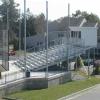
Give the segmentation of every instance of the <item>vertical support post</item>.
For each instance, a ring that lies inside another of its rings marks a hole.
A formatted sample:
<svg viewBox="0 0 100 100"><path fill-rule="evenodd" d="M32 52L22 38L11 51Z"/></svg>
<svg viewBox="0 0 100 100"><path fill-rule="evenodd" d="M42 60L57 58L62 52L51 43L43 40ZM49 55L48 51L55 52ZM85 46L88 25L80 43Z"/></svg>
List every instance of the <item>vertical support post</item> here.
<svg viewBox="0 0 100 100"><path fill-rule="evenodd" d="M21 52L21 10L19 9L19 53ZM20 55L20 54L19 54ZM19 57L20 58L20 57Z"/></svg>
<svg viewBox="0 0 100 100"><path fill-rule="evenodd" d="M7 40L4 40L5 39L8 38L6 39L8 39L7 42L5 43L7 44L3 44L3 48L4 52L7 51L8 51L8 52L9 53L9 6L10 4L9 0L5 2L7 2L7 34L5 34L3 33L4 36L2 37L5 38L2 40L5 41ZM3 61L4 59L5 61L4 60L5 64L6 68L8 66L9 69L9 54L8 55L7 56L8 60L7 58L6 60L6 57L4 57ZM6 80L7 77L5 73L5 95L7 95L7 83L6 85L7 82L7 78ZM6 51L5 45L7 46L8 46L8 49L7 47L8 50L7 49ZM7 55L3 54L3 56L5 56ZM5 36L6 36L6 38L4 37ZM8 61L8 62L7 63L7 61Z"/></svg>
<svg viewBox="0 0 100 100"><path fill-rule="evenodd" d="M27 72L26 63L26 0L24 0L24 63L25 69Z"/></svg>
<svg viewBox="0 0 100 100"><path fill-rule="evenodd" d="M90 55L90 48L88 51L88 79L90 74L89 69L90 65L89 61Z"/></svg>
<svg viewBox="0 0 100 100"><path fill-rule="evenodd" d="M68 2L68 29L70 26L70 4ZM70 33L69 34L70 36Z"/></svg>
<svg viewBox="0 0 100 100"><path fill-rule="evenodd" d="M67 43L67 71L69 71L69 45Z"/></svg>
<svg viewBox="0 0 100 100"><path fill-rule="evenodd" d="M94 50L94 55L93 59L95 60L95 47Z"/></svg>
<svg viewBox="0 0 100 100"><path fill-rule="evenodd" d="M9 30L9 8L7 6L7 33Z"/></svg>
<svg viewBox="0 0 100 100"><path fill-rule="evenodd" d="M68 30L67 41L68 39L67 43L68 41L67 46L67 60L68 72L70 68L69 67L69 43L70 31L70 4L68 2Z"/></svg>
<svg viewBox="0 0 100 100"><path fill-rule="evenodd" d="M45 77L48 78L48 1L46 1L46 72Z"/></svg>
<svg viewBox="0 0 100 100"><path fill-rule="evenodd" d="M77 63L77 52L76 55L76 72L78 70Z"/></svg>
<svg viewBox="0 0 100 100"><path fill-rule="evenodd" d="M6 80L7 76L5 73L5 97L7 94L7 78Z"/></svg>
<svg viewBox="0 0 100 100"><path fill-rule="evenodd" d="M95 48L95 56L98 55L98 48Z"/></svg>
<svg viewBox="0 0 100 100"><path fill-rule="evenodd" d="M8 49L7 47L8 51L7 49L8 53L9 53L9 2L10 4L9 0L8 0L7 11L7 35L6 36L8 39L7 43L8 41L7 45L8 43ZM5 64L7 65L5 66L8 66L9 69L9 62ZM9 60L9 54L7 56L8 56L8 62ZM5 48L4 47L4 49L5 49Z"/></svg>
<svg viewBox="0 0 100 100"><path fill-rule="evenodd" d="M95 47L94 49L93 60L93 72L94 74L95 62Z"/></svg>

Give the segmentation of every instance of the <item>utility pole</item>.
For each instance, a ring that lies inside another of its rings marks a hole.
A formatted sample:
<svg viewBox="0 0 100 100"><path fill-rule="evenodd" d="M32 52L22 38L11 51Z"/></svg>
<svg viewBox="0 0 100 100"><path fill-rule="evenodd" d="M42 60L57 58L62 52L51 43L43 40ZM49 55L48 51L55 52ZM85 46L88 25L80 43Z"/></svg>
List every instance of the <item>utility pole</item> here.
<svg viewBox="0 0 100 100"><path fill-rule="evenodd" d="M68 2L68 29L70 26L70 4ZM69 34L70 34L70 33L69 32Z"/></svg>
<svg viewBox="0 0 100 100"><path fill-rule="evenodd" d="M26 63L26 0L24 0L24 63L25 69L27 72Z"/></svg>
<svg viewBox="0 0 100 100"><path fill-rule="evenodd" d="M6 39L7 39L7 41L5 40L4 41L6 41L6 47L8 43L8 46L7 49L5 48L5 44L3 44L3 50L4 50L4 53L6 51L7 52L8 51L8 53L9 53L9 5L10 5L10 1L9 0L6 0L6 3L7 3L7 25L6 28L7 28L7 34L6 35L7 38ZM7 95L7 91L9 90L7 88L9 87L7 86L7 75L5 74L5 95ZM7 64L5 59L6 57L4 57L4 59L3 60L5 60L4 62L5 62L5 64L4 65L9 68L9 62ZM7 61L9 61L9 54L7 55ZM5 54L3 54L3 56L6 56ZM3 37L4 38L4 37ZM7 49L8 49L8 50Z"/></svg>
<svg viewBox="0 0 100 100"><path fill-rule="evenodd" d="M94 49L94 57L93 58L95 62L95 53L96 55L95 50L95 46Z"/></svg>
<svg viewBox="0 0 100 100"><path fill-rule="evenodd" d="M68 4L68 28L67 41L65 42L69 42L65 45L67 46L67 63L68 71L70 69L69 66L69 44L70 31L70 4Z"/></svg>
<svg viewBox="0 0 100 100"><path fill-rule="evenodd" d="M8 6L10 5L7 5L7 33L9 30L9 9Z"/></svg>
<svg viewBox="0 0 100 100"><path fill-rule="evenodd" d="M21 46L21 10L19 8L19 58L20 58Z"/></svg>
<svg viewBox="0 0 100 100"><path fill-rule="evenodd" d="M6 36L8 39L7 39L7 42L6 42L8 46L8 48L7 48L8 50L7 49L8 53L9 53L9 4L10 4L9 0L8 0L8 2L7 2L7 34L6 34L7 36ZM7 67L8 66L9 69L9 62L8 63L5 62L5 65ZM8 56L7 59L9 61L9 54L7 55ZM4 49L6 49L5 46ZM5 51L7 51L5 50ZM6 41L6 40L5 41ZM8 42L8 43L7 42ZM6 58L6 57L5 57Z"/></svg>
<svg viewBox="0 0 100 100"><path fill-rule="evenodd" d="M46 1L46 72L45 77L48 78L48 1Z"/></svg>
<svg viewBox="0 0 100 100"><path fill-rule="evenodd" d="M89 70L90 68L89 69L90 65L89 61L90 55L90 48L88 51L88 79L90 74Z"/></svg>

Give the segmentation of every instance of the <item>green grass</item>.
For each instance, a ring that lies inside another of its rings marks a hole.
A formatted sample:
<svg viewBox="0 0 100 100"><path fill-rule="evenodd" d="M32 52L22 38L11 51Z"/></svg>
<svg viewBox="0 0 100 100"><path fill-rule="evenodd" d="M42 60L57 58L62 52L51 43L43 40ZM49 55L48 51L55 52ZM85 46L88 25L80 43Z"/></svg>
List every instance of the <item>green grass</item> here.
<svg viewBox="0 0 100 100"><path fill-rule="evenodd" d="M24 55L24 51L23 50L19 51L17 49L16 54L16 56L20 56L18 55L23 56ZM30 54L28 51L27 54Z"/></svg>
<svg viewBox="0 0 100 100"><path fill-rule="evenodd" d="M86 88L87 88L96 84L99 84L100 83L100 79L98 78L91 77L93 78L85 80L79 81L73 81L66 84L60 85L45 89L37 90L31 90L21 91L21 92L10 95L10 97L19 98L23 100L57 100L57 99L70 94Z"/></svg>

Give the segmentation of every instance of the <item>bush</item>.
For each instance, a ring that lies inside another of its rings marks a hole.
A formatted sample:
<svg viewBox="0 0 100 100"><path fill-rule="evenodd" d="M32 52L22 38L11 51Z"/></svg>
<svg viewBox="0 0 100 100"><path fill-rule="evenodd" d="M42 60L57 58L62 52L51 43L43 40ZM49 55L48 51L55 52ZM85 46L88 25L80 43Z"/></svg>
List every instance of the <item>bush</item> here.
<svg viewBox="0 0 100 100"><path fill-rule="evenodd" d="M77 59L77 60L74 65L74 70L78 70L80 68L84 66L84 64L82 58L79 56Z"/></svg>
<svg viewBox="0 0 100 100"><path fill-rule="evenodd" d="M100 66L98 65L97 64L94 68L93 74L95 75L99 75L100 73Z"/></svg>

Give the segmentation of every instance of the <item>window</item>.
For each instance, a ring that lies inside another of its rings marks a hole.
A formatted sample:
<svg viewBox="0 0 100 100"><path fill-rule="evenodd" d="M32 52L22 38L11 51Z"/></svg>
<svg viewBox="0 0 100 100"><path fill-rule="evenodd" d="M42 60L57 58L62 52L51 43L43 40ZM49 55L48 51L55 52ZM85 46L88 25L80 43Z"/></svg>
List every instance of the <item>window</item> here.
<svg viewBox="0 0 100 100"><path fill-rule="evenodd" d="M98 38L98 43L100 43L100 38Z"/></svg>
<svg viewBox="0 0 100 100"><path fill-rule="evenodd" d="M71 31L71 37L74 37L74 33L75 32Z"/></svg>
<svg viewBox="0 0 100 100"><path fill-rule="evenodd" d="M41 45L44 43L40 42L40 46Z"/></svg>
<svg viewBox="0 0 100 100"><path fill-rule="evenodd" d="M76 34L75 30L74 32L73 30L73 36L75 39Z"/></svg>
<svg viewBox="0 0 100 100"><path fill-rule="evenodd" d="M81 38L81 31L71 31L71 37L74 38Z"/></svg>
<svg viewBox="0 0 100 100"><path fill-rule="evenodd" d="M79 31L79 36L77 37L81 38L81 31Z"/></svg>
<svg viewBox="0 0 100 100"><path fill-rule="evenodd" d="M43 44L42 42L37 42L37 46L39 46Z"/></svg>
<svg viewBox="0 0 100 100"><path fill-rule="evenodd" d="M59 39L60 37L64 37L64 34L58 34Z"/></svg>

